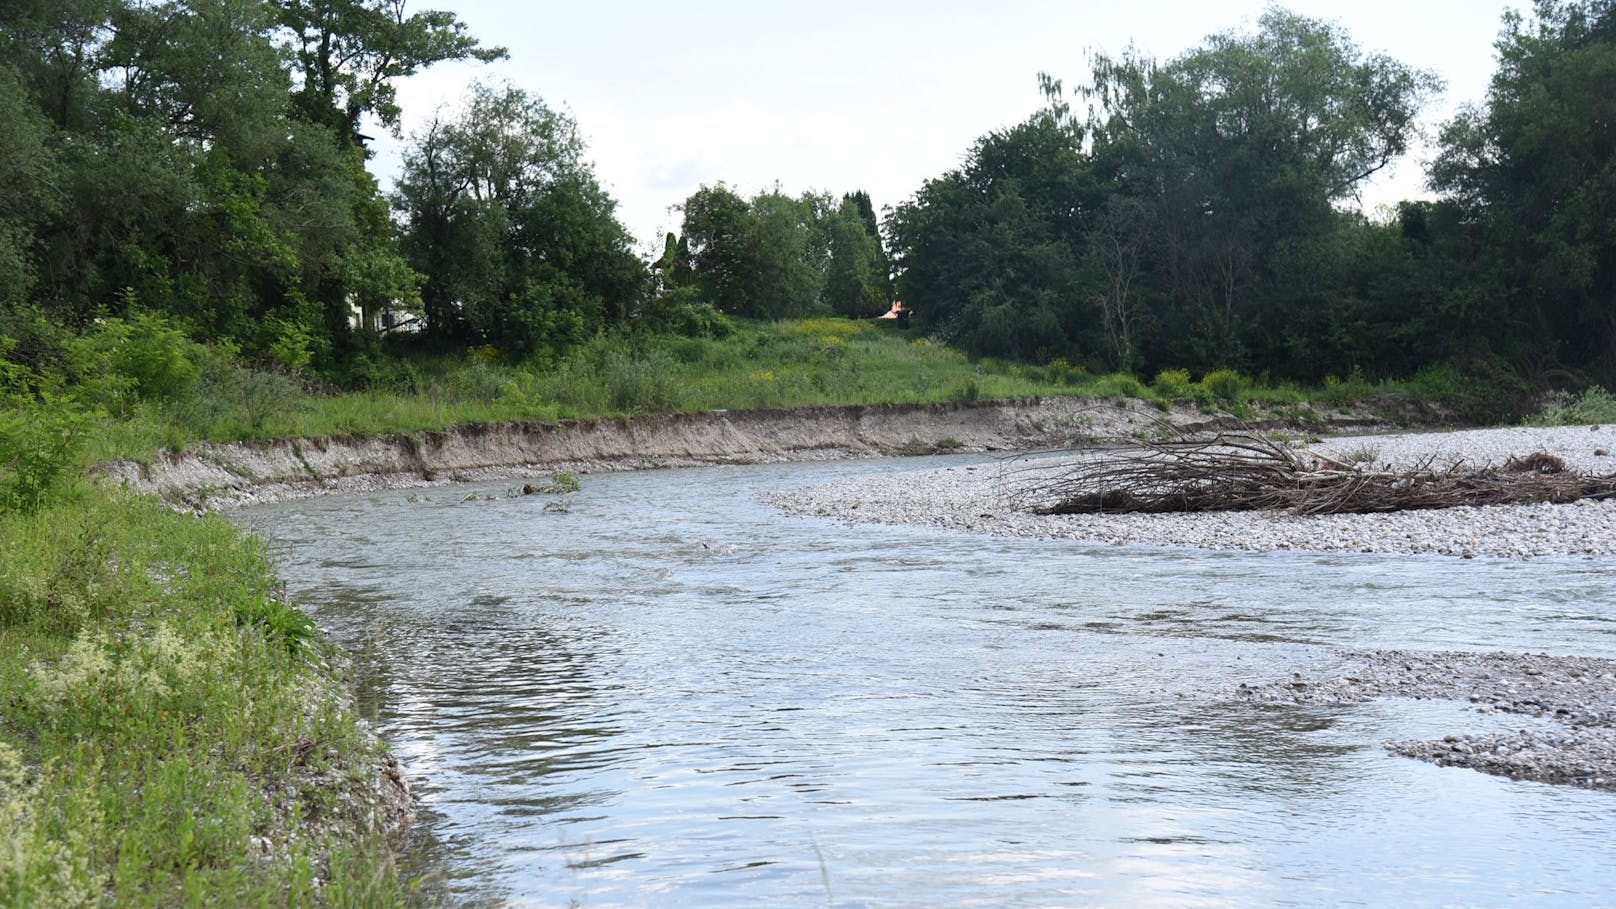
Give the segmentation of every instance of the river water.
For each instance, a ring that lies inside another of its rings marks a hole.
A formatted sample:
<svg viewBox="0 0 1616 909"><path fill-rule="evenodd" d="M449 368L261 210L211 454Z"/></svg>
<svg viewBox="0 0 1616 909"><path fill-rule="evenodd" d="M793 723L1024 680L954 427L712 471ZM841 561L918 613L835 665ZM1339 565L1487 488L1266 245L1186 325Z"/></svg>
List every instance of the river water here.
<svg viewBox="0 0 1616 909"><path fill-rule="evenodd" d="M362 706L408 768L424 801L409 860L453 904L477 906L1297 906L1616 906L1616 796L1505 779L1388 756L1380 742L1533 722L1479 715L1454 702L1385 701L1346 707L1261 708L1232 699L1234 687L1330 662L1331 648L1502 649L1616 657L1616 572L1602 562L1466 560L1341 554L1241 554L993 539L935 529L868 526L783 516L756 499L769 489L928 466L915 459L588 475L572 496L508 496L516 481L312 499L244 510L236 518L269 541L292 594L355 659Z"/></svg>

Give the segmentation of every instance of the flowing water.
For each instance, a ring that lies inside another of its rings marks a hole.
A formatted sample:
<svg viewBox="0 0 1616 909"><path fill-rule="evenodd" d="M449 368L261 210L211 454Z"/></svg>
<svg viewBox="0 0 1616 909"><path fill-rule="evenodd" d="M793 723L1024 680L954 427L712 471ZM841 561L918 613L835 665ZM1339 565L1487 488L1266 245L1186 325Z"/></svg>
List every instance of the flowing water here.
<svg viewBox="0 0 1616 909"><path fill-rule="evenodd" d="M405 764L424 799L411 860L461 906L1616 906L1616 795L1501 779L1389 756L1379 742L1533 721L1476 715L1457 702L1384 701L1347 707L1261 708L1231 699L1235 686L1331 661L1331 648L1506 649L1616 657L1616 575L1606 563L1211 552L1074 545L786 517L756 501L768 489L926 466L915 460L589 475L573 496L506 496L512 482L305 500L243 511L238 519L270 541L292 593L355 658L362 705Z"/></svg>

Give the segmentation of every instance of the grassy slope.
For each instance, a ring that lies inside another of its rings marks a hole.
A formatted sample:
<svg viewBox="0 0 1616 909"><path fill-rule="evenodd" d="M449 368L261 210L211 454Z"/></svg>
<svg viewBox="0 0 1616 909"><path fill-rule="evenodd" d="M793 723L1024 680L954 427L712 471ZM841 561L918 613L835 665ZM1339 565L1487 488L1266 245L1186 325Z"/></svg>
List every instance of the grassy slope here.
<svg viewBox="0 0 1616 909"><path fill-rule="evenodd" d="M55 493L38 512L0 512L0 803L0 906L228 906L396 905L406 892L393 873L378 825L351 797L375 757L332 673L321 665L329 649L301 614L275 600L270 567L257 543L220 519L179 516L152 500L78 485ZM281 842L266 860L263 837ZM344 832L336 842L321 841L332 828Z"/></svg>
<svg viewBox="0 0 1616 909"><path fill-rule="evenodd" d="M1264 386L1223 370L1192 382L1184 372L1167 373L1148 385L1126 375L1096 376L1059 362L1041 366L970 360L954 348L884 325L833 318L781 323L741 323L724 339L667 336L598 338L557 362L512 365L488 351L378 365L369 391L312 396L282 377L248 371L202 383L182 399L109 408L122 415L95 436L92 459L149 458L161 447L178 448L186 442L368 434L442 429L458 424L697 411L876 403L909 403L1058 395L1181 400L1238 411L1249 404L1346 403L1385 391L1421 391L1349 380L1305 393L1293 386Z"/></svg>

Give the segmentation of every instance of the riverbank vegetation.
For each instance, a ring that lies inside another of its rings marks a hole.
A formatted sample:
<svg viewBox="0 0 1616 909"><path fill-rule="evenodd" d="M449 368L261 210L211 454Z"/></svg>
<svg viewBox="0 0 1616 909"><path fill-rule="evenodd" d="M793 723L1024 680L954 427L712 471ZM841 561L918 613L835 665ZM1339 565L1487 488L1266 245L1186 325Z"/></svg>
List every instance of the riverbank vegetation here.
<svg viewBox="0 0 1616 909"><path fill-rule="evenodd" d="M1342 406L1390 392L1439 402L1470 421L1520 416L1552 389L1555 419L1610 410L1599 384L1616 381L1616 149L1610 141L1616 12L1614 0L1537 0L1530 16L1506 15L1490 94L1444 127L1430 180L1441 197L1364 215L1350 203L1365 180L1404 153L1435 78L1359 48L1335 26L1278 10L1168 60L1098 56L1075 96L1046 76L1044 111L976 142L962 163L885 212L861 191L743 194L723 184L695 188L654 262L639 254L590 164L575 121L526 87L483 82L408 141L398 183L384 190L370 171L367 131L398 129L397 81L441 61L497 59L451 12L410 11L402 0L24 0L0 4L0 643L11 656L0 671L0 901L8 905L386 904L402 898L370 820L354 819L345 835L310 821L340 815L332 779L372 759L305 619L277 599L261 552L219 522L182 518L77 479L89 460L147 457L197 441L424 430L460 423L694 410L1076 394L1236 411L1265 404ZM910 306L912 329L877 319L898 298Z"/></svg>
<svg viewBox="0 0 1616 909"><path fill-rule="evenodd" d="M14 476L7 479L8 506L0 521L0 705L0 905L40 907L397 905L409 894L392 868L385 836L389 822L370 793L380 758L375 741L362 731L328 660L334 656L307 618L278 598L262 548L223 520L182 517L155 500L92 487L74 477L57 477L19 508Z"/></svg>

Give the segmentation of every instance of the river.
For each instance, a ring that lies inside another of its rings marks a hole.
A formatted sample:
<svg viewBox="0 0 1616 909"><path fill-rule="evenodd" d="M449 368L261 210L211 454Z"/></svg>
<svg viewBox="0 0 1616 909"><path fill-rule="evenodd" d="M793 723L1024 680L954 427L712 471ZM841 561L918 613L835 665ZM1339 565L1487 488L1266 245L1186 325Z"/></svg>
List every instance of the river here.
<svg viewBox="0 0 1616 909"><path fill-rule="evenodd" d="M1616 576L1607 563L1196 551L997 539L925 528L866 526L784 516L756 500L767 489L927 466L927 459L589 474L571 496L508 496L518 481L328 497L243 509L234 518L268 540L292 595L354 657L361 705L406 766L424 800L409 862L454 903L469 906L1199 906L1616 906L1616 799L1607 793L1512 781L1388 755L1381 741L1533 723L1518 716L1481 716L1457 702L1384 701L1347 707L1266 708L1234 700L1235 686L1332 662L1332 647L1520 650L1616 657Z"/></svg>

